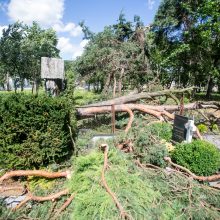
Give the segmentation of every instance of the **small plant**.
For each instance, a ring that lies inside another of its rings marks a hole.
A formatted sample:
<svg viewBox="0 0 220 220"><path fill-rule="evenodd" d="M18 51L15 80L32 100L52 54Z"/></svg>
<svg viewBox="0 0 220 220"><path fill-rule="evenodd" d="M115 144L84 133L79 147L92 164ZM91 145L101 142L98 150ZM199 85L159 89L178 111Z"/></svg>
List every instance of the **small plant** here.
<svg viewBox="0 0 220 220"><path fill-rule="evenodd" d="M199 124L197 127L201 133L207 133L208 131L208 127L207 126L203 124Z"/></svg>
<svg viewBox="0 0 220 220"><path fill-rule="evenodd" d="M172 153L172 158L176 163L181 165L189 169L193 172L198 175L204 175L206 176L211 175L219 170L220 166L220 153L218 149L212 144L205 141L200 140L196 140L189 144L185 143L180 144L176 146L175 150Z"/></svg>
<svg viewBox="0 0 220 220"><path fill-rule="evenodd" d="M213 124L211 128L212 131L215 132L219 132L219 129L217 124Z"/></svg>
<svg viewBox="0 0 220 220"><path fill-rule="evenodd" d="M155 123L151 125L147 128L151 131L152 134L156 136L160 139L163 139L169 142L171 140L172 136L172 126L170 124L166 123Z"/></svg>

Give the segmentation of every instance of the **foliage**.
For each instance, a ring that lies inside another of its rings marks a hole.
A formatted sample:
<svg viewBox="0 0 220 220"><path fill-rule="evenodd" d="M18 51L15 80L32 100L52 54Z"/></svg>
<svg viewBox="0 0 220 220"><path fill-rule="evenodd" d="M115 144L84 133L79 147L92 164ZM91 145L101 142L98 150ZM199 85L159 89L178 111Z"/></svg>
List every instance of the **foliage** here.
<svg viewBox="0 0 220 220"><path fill-rule="evenodd" d="M169 123L165 123L163 122L161 123L154 123L150 125L148 129L150 130L152 134L156 136L160 139L165 139L166 141L170 141L172 137L172 127Z"/></svg>
<svg viewBox="0 0 220 220"><path fill-rule="evenodd" d="M175 149L172 154L172 158L176 163L188 168L189 169L193 172L198 175L204 175L206 176L211 175L218 171L220 167L220 153L218 149L213 145L212 144L205 141L200 140L196 140L189 144L185 143L177 145Z"/></svg>
<svg viewBox="0 0 220 220"><path fill-rule="evenodd" d="M172 81L181 86L185 87L189 85L194 85L200 87L206 87L208 97L214 85L218 85L219 77L219 61L218 57L220 46L219 32L220 22L218 18L220 16L218 8L219 4L219 0L203 0L199 1L183 0L163 0L160 5L155 17L152 29L151 36L153 40L151 53L154 65L160 67L155 70L159 70L160 78L164 85L171 85Z"/></svg>
<svg viewBox="0 0 220 220"><path fill-rule="evenodd" d="M204 124L199 124L197 127L201 133L207 133L208 131L208 127Z"/></svg>
<svg viewBox="0 0 220 220"><path fill-rule="evenodd" d="M123 134L118 138L117 142L123 142L130 139L133 144L134 148L134 156L137 160L137 158L143 163L151 163L158 166L164 167L166 164L163 158L168 155L168 150L165 143L160 139L163 139L169 141L171 138L172 133L171 132L171 127L169 124L165 123L160 123L162 124L157 123L146 126L145 121L144 121L139 118L137 118L133 123L133 125L128 134Z"/></svg>
<svg viewBox="0 0 220 220"><path fill-rule="evenodd" d="M76 124L74 119L70 125L70 115L67 100L61 97L59 98L53 98L42 96L34 97L36 96L21 94L0 95L0 147L1 150L0 163L1 168L12 169L26 169L37 168L48 165L50 163L58 163L69 157L71 155L72 149L69 128L68 126L72 126L73 134Z"/></svg>
<svg viewBox="0 0 220 220"><path fill-rule="evenodd" d="M99 94L97 94L93 92L85 90L81 89L83 90L76 89L74 92L74 97L75 103L78 107L79 106L88 104L93 103L101 99L103 97Z"/></svg>
<svg viewBox="0 0 220 220"><path fill-rule="evenodd" d="M219 219L219 212L216 210L220 208L220 196L219 191L211 190L200 184L177 173L168 174L162 170L140 169L133 163L133 159L119 151L110 145L108 159L109 169L106 170L105 175L107 183L126 211L135 219L145 219L146 215L150 219L159 219L170 220L179 217L181 220L190 218L195 219ZM96 149L90 152L86 155L73 158L73 170L72 177L66 185L72 193L76 193L75 197L69 207L60 214L59 219L120 219L119 213L112 199L101 184L101 171L103 167L104 154ZM33 203L31 209L22 209L18 211L9 213L5 215L8 210L0 206L1 216L7 216L11 219L18 219L21 215L31 218L43 218L49 219L53 202L50 201L42 203ZM56 208L60 208L66 198L62 198L57 203ZM59 188L65 184L60 183L56 189Z"/></svg>
<svg viewBox="0 0 220 220"><path fill-rule="evenodd" d="M124 88L136 88L139 90L143 90L143 85L154 79L154 77L151 72L149 63L148 56L145 50L145 32L144 27L138 16L135 16L134 22L127 21L124 14L121 12L117 23L113 25L105 27L103 31L92 35L88 34L88 28L83 25L85 34L85 36L90 36L90 40L88 43L82 56L75 61L75 70L85 79L88 84L91 84L96 92L103 92L104 94L112 90L114 95L117 91L119 95Z"/></svg>
<svg viewBox="0 0 220 220"><path fill-rule="evenodd" d="M3 30L3 35L0 39L0 58L1 68L2 66L4 71L3 75L8 75L14 79L15 92L18 86L18 80L21 85L21 90L23 90L24 84L24 79L29 79L34 84L38 87L40 80L40 69L41 57L59 57L59 51L56 47L58 42L55 32L51 29L46 29L48 30L41 29L39 25L34 21L32 26L28 26L19 22L13 23L15 24L10 24L7 28Z"/></svg>
<svg viewBox="0 0 220 220"><path fill-rule="evenodd" d="M217 124L213 124L211 128L211 130L215 132L219 132L219 128Z"/></svg>

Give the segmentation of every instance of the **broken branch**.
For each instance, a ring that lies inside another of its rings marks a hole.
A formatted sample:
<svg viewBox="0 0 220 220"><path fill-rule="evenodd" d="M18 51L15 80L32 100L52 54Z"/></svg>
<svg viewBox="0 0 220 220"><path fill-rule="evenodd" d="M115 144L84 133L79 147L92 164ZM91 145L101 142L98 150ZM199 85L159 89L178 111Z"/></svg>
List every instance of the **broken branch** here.
<svg viewBox="0 0 220 220"><path fill-rule="evenodd" d="M13 177L28 176L35 176L49 178L62 178L60 177L70 178L70 171L58 172L51 172L40 170L18 170L16 171L11 171L4 174L0 179L0 183L1 183L5 180L9 179Z"/></svg>
<svg viewBox="0 0 220 220"><path fill-rule="evenodd" d="M34 201L41 202L50 200L52 201L64 195L65 195L69 194L69 190L67 189L65 189L57 193L43 197L37 196L35 196L29 191L25 199L26 200L24 200L17 205L14 209L15 210L19 209L20 208L25 205L28 201Z"/></svg>
<svg viewBox="0 0 220 220"><path fill-rule="evenodd" d="M108 193L112 198L113 200L120 212L120 217L123 219L128 219L128 220L132 219L124 209L115 195L111 190L108 185L105 179L105 170L107 169L108 165L108 150L109 148L107 144L103 144L102 146L101 144L101 148L104 152L104 163L101 176L102 183L104 187Z"/></svg>
<svg viewBox="0 0 220 220"><path fill-rule="evenodd" d="M220 178L220 174L209 176L198 176L193 173L188 169L173 162L172 161L170 157L165 157L164 160L173 166L187 173L188 174L193 177L193 179L200 181L210 181L208 182L219 180Z"/></svg>

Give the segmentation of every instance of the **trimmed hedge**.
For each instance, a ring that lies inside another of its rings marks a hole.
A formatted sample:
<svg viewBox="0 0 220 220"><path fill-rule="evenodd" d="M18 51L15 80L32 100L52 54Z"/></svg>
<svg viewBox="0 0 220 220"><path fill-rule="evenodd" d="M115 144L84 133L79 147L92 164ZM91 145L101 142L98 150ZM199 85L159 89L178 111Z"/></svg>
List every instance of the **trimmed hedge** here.
<svg viewBox="0 0 220 220"><path fill-rule="evenodd" d="M200 140L196 140L189 144L186 143L178 144L172 154L172 158L176 163L181 165L189 169L193 172L198 175L204 175L206 176L211 175L218 171L220 168L220 153L218 149L212 144L208 142Z"/></svg>
<svg viewBox="0 0 220 220"><path fill-rule="evenodd" d="M1 150L0 159L0 168L9 169L25 169L38 168L42 166L45 166L51 163L60 163L71 156L72 150L69 128L70 124L70 116L67 102L65 98L51 98L53 97L27 95L19 93L20 94L6 94L0 95L0 152ZM72 127L74 131L74 126L72 126Z"/></svg>

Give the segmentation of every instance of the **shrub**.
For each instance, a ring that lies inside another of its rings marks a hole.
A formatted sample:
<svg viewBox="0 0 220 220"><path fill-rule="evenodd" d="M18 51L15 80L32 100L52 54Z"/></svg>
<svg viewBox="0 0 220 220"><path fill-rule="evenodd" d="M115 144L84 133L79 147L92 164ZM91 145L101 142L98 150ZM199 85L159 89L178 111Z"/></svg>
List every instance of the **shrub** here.
<svg viewBox="0 0 220 220"><path fill-rule="evenodd" d="M166 146L165 143L161 143L161 139L166 139L164 140L169 141L171 137L172 133L171 132L171 127L169 124L163 123L155 123L148 126L144 123L137 121L138 126L131 129L131 130L128 134L128 139L129 139L133 140L134 144L134 153L137 158L139 158L142 163L151 163L155 165L163 167L166 165L163 158L168 155L168 151Z"/></svg>
<svg viewBox="0 0 220 220"><path fill-rule="evenodd" d="M166 123L153 123L155 124L151 124L148 128L148 129L152 134L156 136L160 139L163 139L167 141L170 141L172 137L172 126L170 124Z"/></svg>
<svg viewBox="0 0 220 220"><path fill-rule="evenodd" d="M172 158L176 163L181 165L189 169L193 172L198 175L210 175L216 172L220 167L220 153L218 149L213 145L212 144L205 141L197 140L189 144L186 143L178 144L172 154Z"/></svg>
<svg viewBox="0 0 220 220"><path fill-rule="evenodd" d="M0 158L0 167L6 169L23 169L38 168L49 164L50 163L59 163L70 156L72 150L69 130L70 122L70 117L66 99L60 97L58 98L54 98L43 96L36 97L31 95L19 94L5 94L0 97L0 147L1 151Z"/></svg>
<svg viewBox="0 0 220 220"><path fill-rule="evenodd" d="M197 127L201 133L207 133L208 131L208 127L207 126L203 124L199 124Z"/></svg>
<svg viewBox="0 0 220 220"><path fill-rule="evenodd" d="M219 129L217 124L213 124L211 128L212 131L215 132L219 132Z"/></svg>

